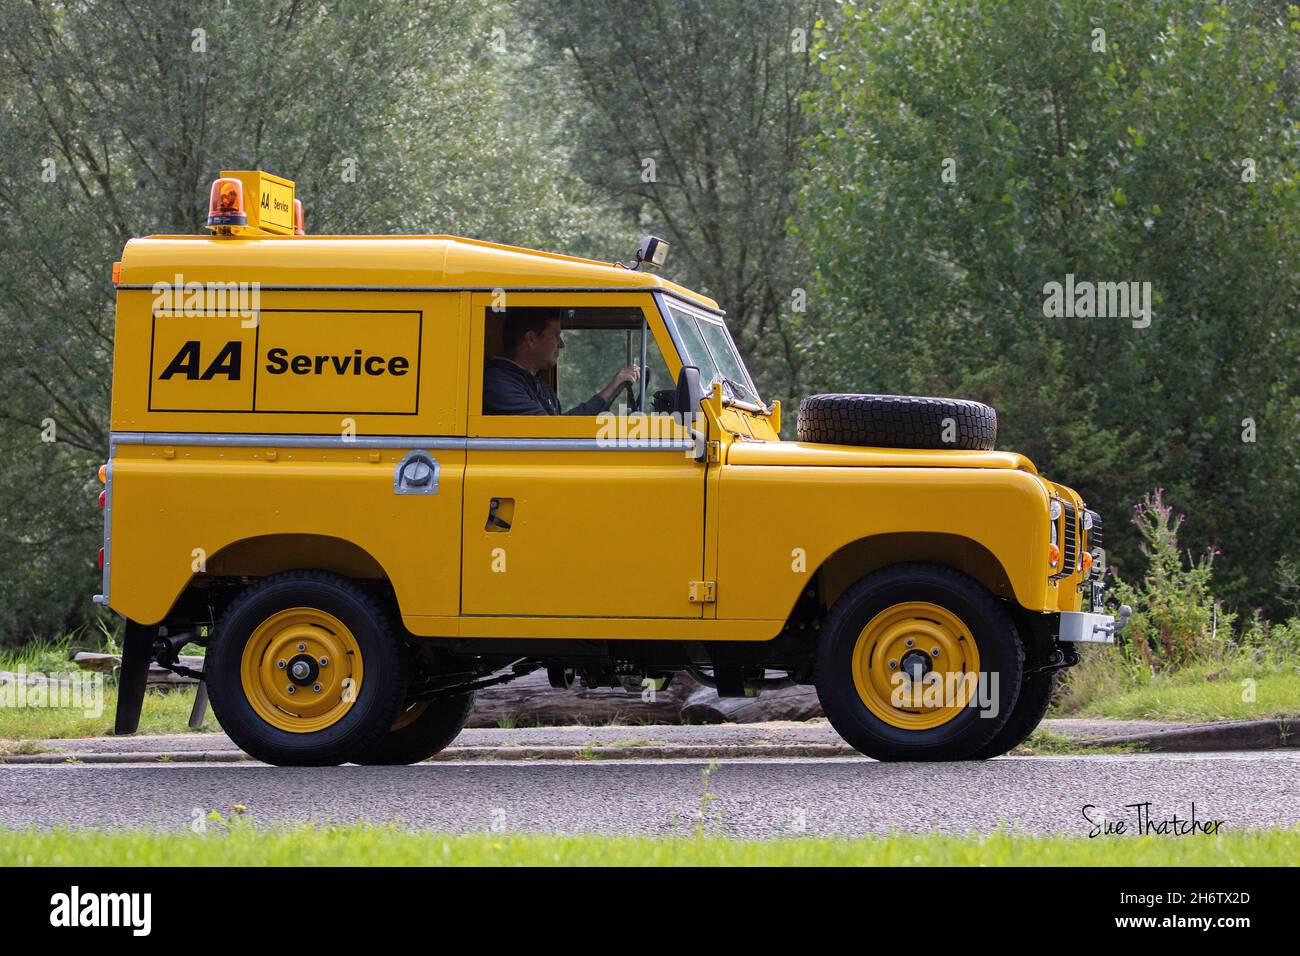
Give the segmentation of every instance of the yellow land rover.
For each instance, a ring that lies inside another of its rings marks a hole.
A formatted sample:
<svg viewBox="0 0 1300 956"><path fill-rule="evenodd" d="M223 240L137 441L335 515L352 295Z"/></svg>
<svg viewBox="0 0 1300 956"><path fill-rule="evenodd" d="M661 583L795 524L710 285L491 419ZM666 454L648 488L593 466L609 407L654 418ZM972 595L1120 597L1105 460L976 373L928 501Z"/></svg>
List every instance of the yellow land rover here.
<svg viewBox="0 0 1300 956"><path fill-rule="evenodd" d="M645 270L663 264L667 245L651 237L629 263L607 263L446 236L306 236L293 183L258 171L227 171L214 182L207 234L131 239L114 269L116 320L110 449L105 467L102 603L126 619L116 732L136 730L150 662L198 677L223 730L252 757L282 766L418 762L445 747L463 727L476 690L544 668L552 686L660 687L684 670L730 697L793 683L814 685L832 726L861 753L883 760L969 760L1001 755L1022 741L1045 714L1057 671L1076 662L1078 642L1111 642L1120 620L1101 612L1101 520L1073 490L1043 478L1023 455L993 450L997 418L986 405L952 399L820 394L800 404L797 442L779 439L781 408L759 395L714 301ZM179 663L186 643L206 648L201 674Z"/></svg>

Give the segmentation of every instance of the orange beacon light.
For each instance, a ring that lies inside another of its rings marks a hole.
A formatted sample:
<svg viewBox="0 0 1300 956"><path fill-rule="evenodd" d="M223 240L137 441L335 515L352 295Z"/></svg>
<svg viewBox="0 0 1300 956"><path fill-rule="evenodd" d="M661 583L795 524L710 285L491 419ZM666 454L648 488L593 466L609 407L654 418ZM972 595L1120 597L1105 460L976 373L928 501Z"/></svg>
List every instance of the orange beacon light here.
<svg viewBox="0 0 1300 956"><path fill-rule="evenodd" d="M294 198L294 235L305 235L305 220L304 207L301 200Z"/></svg>
<svg viewBox="0 0 1300 956"><path fill-rule="evenodd" d="M247 225L242 181L234 178L218 178L212 183L207 226L243 226Z"/></svg>

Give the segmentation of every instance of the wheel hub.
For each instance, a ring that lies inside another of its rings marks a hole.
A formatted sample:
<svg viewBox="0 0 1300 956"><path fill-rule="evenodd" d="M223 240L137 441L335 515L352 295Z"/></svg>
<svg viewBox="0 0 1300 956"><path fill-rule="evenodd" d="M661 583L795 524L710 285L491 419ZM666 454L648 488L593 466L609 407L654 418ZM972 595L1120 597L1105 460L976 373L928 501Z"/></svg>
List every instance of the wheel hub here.
<svg viewBox="0 0 1300 956"><path fill-rule="evenodd" d="M359 644L349 628L331 614L314 608L293 608L273 614L255 629L245 646L241 659L241 685L247 701L260 718L277 729L295 733L312 733L331 727L349 711L363 684L363 666Z"/></svg>
<svg viewBox="0 0 1300 956"><path fill-rule="evenodd" d="M875 717L896 728L921 731L939 727L958 716L970 702L974 690L970 678L979 676L979 650L969 629L957 614L930 602L900 602L876 614L861 631L852 654L853 679L861 701Z"/></svg>
<svg viewBox="0 0 1300 956"><path fill-rule="evenodd" d="M919 683L932 669L929 655L922 651L914 650L904 655L901 664L901 671L912 683Z"/></svg>
<svg viewBox="0 0 1300 956"><path fill-rule="evenodd" d="M291 680L299 686L306 686L314 683L318 672L318 666L313 658L306 655L299 655L292 659L287 669Z"/></svg>

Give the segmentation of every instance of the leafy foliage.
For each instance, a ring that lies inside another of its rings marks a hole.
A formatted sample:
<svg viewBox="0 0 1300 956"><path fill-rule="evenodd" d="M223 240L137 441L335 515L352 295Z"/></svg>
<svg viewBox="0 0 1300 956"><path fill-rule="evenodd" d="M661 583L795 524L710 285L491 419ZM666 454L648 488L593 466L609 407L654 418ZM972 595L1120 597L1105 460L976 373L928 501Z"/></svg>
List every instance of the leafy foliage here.
<svg viewBox="0 0 1300 956"><path fill-rule="evenodd" d="M799 100L821 80L810 50L816 5L808 0L687 0L672 4L612 3L602 0L541 0L526 8L540 38L557 56L551 60L558 75L566 78L572 109L565 112L565 129L576 144L573 167L586 183L616 206L635 231L653 231L672 242L672 277L722 302L742 354L754 361L768 394L788 397L798 386L797 346L791 332L795 288L807 283L799 248L787 240L786 223L793 214L797 182L807 162L803 141L810 129Z"/></svg>
<svg viewBox="0 0 1300 956"><path fill-rule="evenodd" d="M1297 375L1300 353L1300 215L1295 62L1300 25L1275 4L1206 5L1167 0L1132 5L1108 0L936 0L848 5L821 29L818 53L829 84L807 100L818 125L799 227L819 274L817 308L803 335L817 351L807 366L812 386L909 393L943 392L990 401L1001 412L1001 445L1027 452L1045 472L1077 486L1103 514L1116 515L1145 488L1161 483L1188 506L1187 534L1224 550L1219 576L1231 598L1269 605L1268 574L1276 557L1300 551L1300 536L1289 503L1300 490ZM1151 283L1153 317L1148 327L1127 318L1045 318L1045 285L1067 278ZM1109 544L1121 568L1138 561L1135 538L1115 535Z"/></svg>
<svg viewBox="0 0 1300 956"><path fill-rule="evenodd" d="M1230 642L1235 615L1221 610L1211 591L1214 550L1208 550L1189 566L1185 567L1177 536L1186 516L1173 517L1173 508L1163 500L1163 489L1155 489L1134 506L1133 522L1142 537L1141 550L1147 561L1147 572L1139 585L1119 580L1113 596L1116 603L1129 604L1135 611L1120 638L1122 648L1137 656L1152 669L1177 666L1208 655Z"/></svg>
<svg viewBox="0 0 1300 956"><path fill-rule="evenodd" d="M71 630L90 613L89 595L99 588L94 558L101 527L94 473L106 450L114 302L108 272L129 237L154 233L194 233L204 220L208 184L222 168L265 168L298 181L310 233L454 233L567 249L598 246L609 233L608 219L567 171L569 153L557 147L555 123L523 103L520 90L545 91L530 73L533 42L519 33L494 46L492 25L509 22L506 4L451 0L423 3L299 0L252 2L130 0L112 7L87 0L50 3L6 3L0 42L0 283L0 320L7 356L0 369L0 532L7 570L0 578L0 642Z"/></svg>

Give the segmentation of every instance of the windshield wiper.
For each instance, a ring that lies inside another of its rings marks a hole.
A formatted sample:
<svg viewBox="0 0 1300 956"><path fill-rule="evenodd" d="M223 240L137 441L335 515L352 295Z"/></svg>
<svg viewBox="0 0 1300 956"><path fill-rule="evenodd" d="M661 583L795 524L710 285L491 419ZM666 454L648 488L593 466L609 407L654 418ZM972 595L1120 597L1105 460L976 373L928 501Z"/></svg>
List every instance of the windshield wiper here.
<svg viewBox="0 0 1300 956"><path fill-rule="evenodd" d="M718 380L731 394L733 400L743 400L742 395L748 392L747 387L724 376L719 375Z"/></svg>
<svg viewBox="0 0 1300 956"><path fill-rule="evenodd" d="M755 396L752 402L747 400L743 396L751 393L747 386L737 382L719 374L717 379L724 387L723 399L725 403L739 406L744 408L757 410L766 415L771 413L772 409Z"/></svg>

